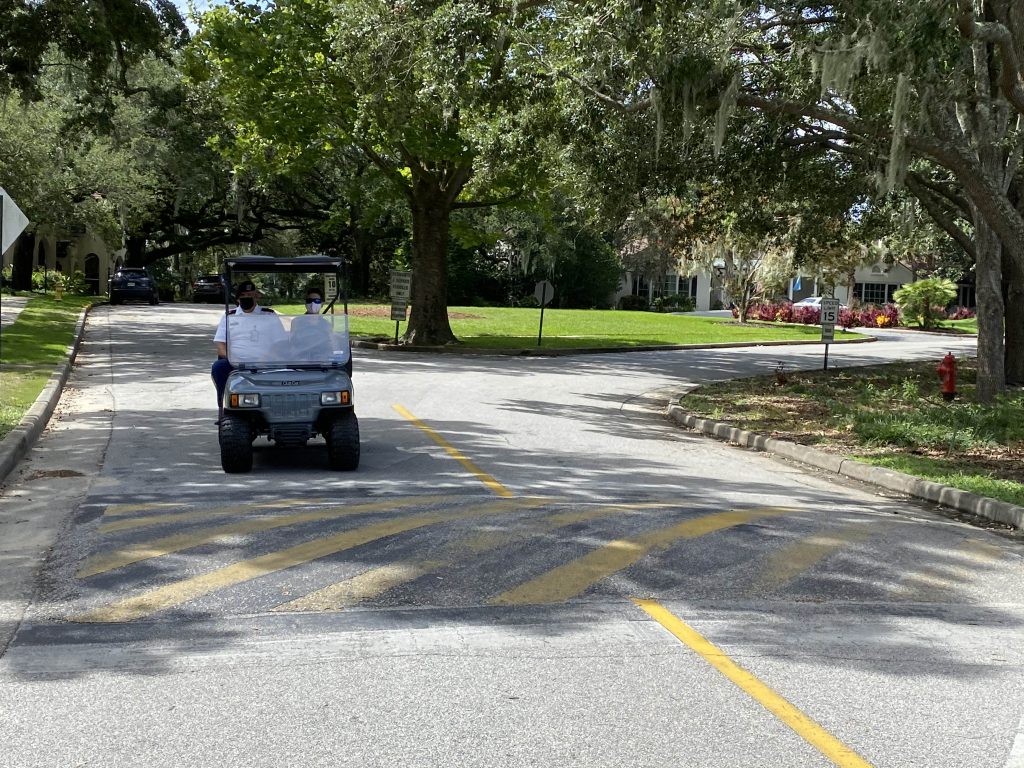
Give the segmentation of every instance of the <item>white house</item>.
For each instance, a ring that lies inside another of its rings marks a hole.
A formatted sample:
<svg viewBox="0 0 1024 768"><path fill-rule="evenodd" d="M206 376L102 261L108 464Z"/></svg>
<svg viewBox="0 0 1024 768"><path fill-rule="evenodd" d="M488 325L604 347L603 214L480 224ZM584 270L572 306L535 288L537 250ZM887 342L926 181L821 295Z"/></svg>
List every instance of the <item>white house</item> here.
<svg viewBox="0 0 1024 768"><path fill-rule="evenodd" d="M668 274L664 279L650 280L640 273L625 272L621 280L618 293L614 296L616 305L621 297L629 295L645 297L649 302L660 296L665 297L679 295L693 299L696 310L722 309L730 304L722 284L723 267L716 267L713 273L700 273L693 275ZM855 271L852 291L845 285L836 286L833 295L848 306L853 298L868 304L881 304L892 303L894 294L902 285L915 281L914 273L902 263L891 264L878 263L860 267ZM797 274L790 281L786 298L795 301L811 296L821 295L825 287L815 276ZM974 285L960 284L957 305L975 307Z"/></svg>

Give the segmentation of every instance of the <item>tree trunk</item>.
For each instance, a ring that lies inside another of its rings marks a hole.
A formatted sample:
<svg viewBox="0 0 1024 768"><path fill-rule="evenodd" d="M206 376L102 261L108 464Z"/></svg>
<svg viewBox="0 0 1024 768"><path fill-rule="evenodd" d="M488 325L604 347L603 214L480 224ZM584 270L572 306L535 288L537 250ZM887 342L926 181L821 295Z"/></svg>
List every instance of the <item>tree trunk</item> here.
<svg viewBox="0 0 1024 768"><path fill-rule="evenodd" d="M17 238L12 259L12 286L14 290L25 291L32 291L33 256L35 252L36 238L34 233L23 233Z"/></svg>
<svg viewBox="0 0 1024 768"><path fill-rule="evenodd" d="M411 312L404 340L409 345L442 345L457 342L456 338L450 327L447 310L447 262L451 206L439 185L429 179L414 182L411 193L411 209L413 222Z"/></svg>
<svg viewBox="0 0 1024 768"><path fill-rule="evenodd" d="M1013 259L1003 258L1005 294L1004 300L1005 312L1005 375L1007 384L1017 386L1024 385L1024 273Z"/></svg>
<svg viewBox="0 0 1024 768"><path fill-rule="evenodd" d="M976 391L978 402L991 403L1005 388L1004 329L1003 325L1004 313L1001 279L1002 253L999 238L976 209L974 213L975 239L977 252L976 275L977 282L978 362Z"/></svg>

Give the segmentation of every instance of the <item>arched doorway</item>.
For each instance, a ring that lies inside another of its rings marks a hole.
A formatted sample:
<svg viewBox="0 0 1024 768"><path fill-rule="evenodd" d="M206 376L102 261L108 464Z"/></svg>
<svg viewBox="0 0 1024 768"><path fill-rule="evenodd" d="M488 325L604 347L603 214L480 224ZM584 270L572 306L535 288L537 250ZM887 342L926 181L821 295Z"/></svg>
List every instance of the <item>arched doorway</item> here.
<svg viewBox="0 0 1024 768"><path fill-rule="evenodd" d="M88 291L89 295L100 295L99 265L99 256L94 253L90 253L85 257L84 264L84 270L85 280L88 286Z"/></svg>

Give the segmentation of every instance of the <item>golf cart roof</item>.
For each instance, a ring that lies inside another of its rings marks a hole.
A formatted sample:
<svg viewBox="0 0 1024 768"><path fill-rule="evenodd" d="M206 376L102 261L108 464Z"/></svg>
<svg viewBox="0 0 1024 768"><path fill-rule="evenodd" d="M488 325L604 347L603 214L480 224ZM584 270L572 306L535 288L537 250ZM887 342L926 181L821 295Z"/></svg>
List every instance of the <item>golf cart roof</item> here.
<svg viewBox="0 0 1024 768"><path fill-rule="evenodd" d="M345 261L342 257L331 257L324 255L305 255L293 257L276 257L261 255L246 255L226 258L224 264L227 269L233 271L290 273L329 272L340 270Z"/></svg>

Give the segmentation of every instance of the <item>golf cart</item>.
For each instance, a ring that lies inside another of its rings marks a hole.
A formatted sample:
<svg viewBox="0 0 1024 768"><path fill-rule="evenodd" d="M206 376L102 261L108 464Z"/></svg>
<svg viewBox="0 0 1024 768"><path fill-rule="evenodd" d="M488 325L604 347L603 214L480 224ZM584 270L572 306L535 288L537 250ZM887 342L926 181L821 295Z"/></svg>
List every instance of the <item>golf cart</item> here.
<svg viewBox="0 0 1024 768"><path fill-rule="evenodd" d="M310 439L322 434L326 442L328 463L332 470L355 470L360 458L359 426L354 408L347 301L343 293L343 259L323 256L280 258L265 256L240 256L225 260L225 275L230 286L237 280L261 279L288 282L299 291L316 288L324 298L323 313L291 315L271 311L235 312L226 300L225 340L228 360L235 369L228 375L223 398L223 414L219 421L219 439L222 469L229 473L249 472L253 466L253 440L262 435L280 447L304 446ZM335 303L341 298L342 312L335 312Z"/></svg>

